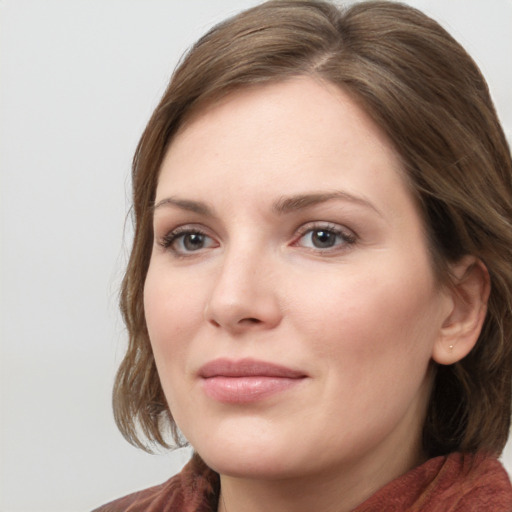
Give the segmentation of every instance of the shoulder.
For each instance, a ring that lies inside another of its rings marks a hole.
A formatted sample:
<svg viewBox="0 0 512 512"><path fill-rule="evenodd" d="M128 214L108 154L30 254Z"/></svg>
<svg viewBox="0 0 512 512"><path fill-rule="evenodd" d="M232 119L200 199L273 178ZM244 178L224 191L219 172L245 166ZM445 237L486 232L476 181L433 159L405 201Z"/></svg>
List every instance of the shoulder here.
<svg viewBox="0 0 512 512"><path fill-rule="evenodd" d="M110 502L94 510L93 512L137 512L141 511L150 512L165 512L173 510L181 510L182 502L181 482L180 475L176 475L162 484L145 489L128 495Z"/></svg>
<svg viewBox="0 0 512 512"><path fill-rule="evenodd" d="M216 510L218 501L219 483L218 475L205 465L203 461L195 454L191 460L180 473L174 476L162 484L133 493L96 508L93 512L212 512Z"/></svg>
<svg viewBox="0 0 512 512"><path fill-rule="evenodd" d="M433 458L402 476L389 483L352 512L395 512L399 511L418 512L505 512L512 512L512 487L507 473L495 456L453 453L449 455Z"/></svg>
<svg viewBox="0 0 512 512"><path fill-rule="evenodd" d="M447 460L451 465L458 476L454 491L458 493L460 497L454 496L453 500L457 503L453 508L454 512L480 511L507 512L512 512L512 486L508 474L497 458L481 454L475 455L452 454Z"/></svg>
<svg viewBox="0 0 512 512"><path fill-rule="evenodd" d="M427 484L423 491L419 500L423 505L419 510L436 512L441 505L446 512L512 512L512 487L507 473L502 465L494 455L453 453L445 457L438 457L427 462L424 466L424 475L428 475Z"/></svg>

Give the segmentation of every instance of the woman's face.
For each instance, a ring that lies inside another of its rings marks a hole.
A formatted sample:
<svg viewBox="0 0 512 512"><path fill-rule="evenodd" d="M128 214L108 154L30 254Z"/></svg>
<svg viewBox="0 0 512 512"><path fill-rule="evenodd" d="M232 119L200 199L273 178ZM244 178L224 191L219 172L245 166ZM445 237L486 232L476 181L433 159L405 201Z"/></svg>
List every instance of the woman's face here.
<svg viewBox="0 0 512 512"><path fill-rule="evenodd" d="M429 361L452 302L434 278L418 209L402 177L399 161L387 139L349 96L335 87L306 77L236 92L192 119L173 141L162 164L154 211L155 240L145 287L145 314L160 379L174 418L188 440L211 467L224 474L235 476L291 477L328 471L375 471L398 464L406 468L421 458L420 438L431 381Z"/></svg>

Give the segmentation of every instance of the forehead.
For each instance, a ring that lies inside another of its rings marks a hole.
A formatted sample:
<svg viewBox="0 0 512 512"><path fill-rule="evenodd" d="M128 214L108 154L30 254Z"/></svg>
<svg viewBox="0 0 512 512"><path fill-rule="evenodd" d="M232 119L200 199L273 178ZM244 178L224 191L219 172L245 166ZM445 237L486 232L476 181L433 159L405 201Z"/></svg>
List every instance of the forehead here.
<svg viewBox="0 0 512 512"><path fill-rule="evenodd" d="M350 95L332 84L308 77L300 77L283 82L261 85L236 91L194 114L178 132L170 145L162 164L156 201L161 200L163 196L183 191L189 194L207 194L223 183L236 193L259 192L262 198L271 194L281 194L285 188L289 193L302 193L315 189L339 187L364 194L374 188L382 192L395 188L401 180L402 170L399 158L388 139Z"/></svg>

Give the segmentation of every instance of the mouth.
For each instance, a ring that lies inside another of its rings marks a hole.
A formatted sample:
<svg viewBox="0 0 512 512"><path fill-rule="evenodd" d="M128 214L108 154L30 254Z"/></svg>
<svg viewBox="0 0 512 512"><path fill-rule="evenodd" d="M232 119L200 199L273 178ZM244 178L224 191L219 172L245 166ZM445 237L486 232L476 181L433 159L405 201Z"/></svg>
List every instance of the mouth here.
<svg viewBox="0 0 512 512"><path fill-rule="evenodd" d="M236 361L225 359L217 359L206 364L199 369L199 374L205 394L214 400L225 403L240 404L260 401L270 396L287 390L298 385L308 377L304 372L272 363L250 359L244 359Z"/></svg>

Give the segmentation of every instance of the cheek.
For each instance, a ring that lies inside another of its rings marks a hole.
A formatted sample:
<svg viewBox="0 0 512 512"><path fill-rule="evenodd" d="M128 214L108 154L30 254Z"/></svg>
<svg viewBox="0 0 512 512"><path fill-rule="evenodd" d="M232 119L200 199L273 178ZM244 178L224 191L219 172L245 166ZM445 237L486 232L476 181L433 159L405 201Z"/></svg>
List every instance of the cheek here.
<svg viewBox="0 0 512 512"><path fill-rule="evenodd" d="M144 308L147 327L156 363L162 382L166 380L175 373L170 366L183 370L184 351L195 329L197 329L202 317L201 299L194 292L194 287L187 288L186 283L181 282L157 265L150 265L144 288Z"/></svg>
<svg viewBox="0 0 512 512"><path fill-rule="evenodd" d="M309 338L316 351L330 361L338 361L350 373L364 367L369 371L389 371L394 365L406 370L408 364L426 366L430 358L433 343L439 333L440 319L437 296L427 270L420 274L412 270L408 273L403 270L393 271L393 266L376 264L362 272L330 273L326 276L318 275L294 295L299 304L290 304L290 308L301 312L296 319L302 332L309 332Z"/></svg>
<svg viewBox="0 0 512 512"><path fill-rule="evenodd" d="M299 328L308 338L310 347L314 352L312 359L320 363L316 369L323 382L322 388L332 423L337 425L346 422L368 427L368 435L378 427L384 431L396 423L409 410L417 410L418 418L422 416L428 399L430 376L429 370L433 343L436 337L435 300L427 299L429 287L417 288L411 287L408 279L399 279L389 276L348 277L335 281L331 280L330 293L325 292L326 286L313 288L304 303ZM416 289L425 290L422 294L417 294Z"/></svg>
<svg viewBox="0 0 512 512"><path fill-rule="evenodd" d="M160 381L169 407L176 422L182 426L182 411L180 404L186 403L189 408L194 398L190 391L190 383L187 377L188 354L194 337L202 318L201 300L194 291L198 288L189 286L182 282L159 265L150 266L144 288L144 306L146 322L152 349Z"/></svg>

